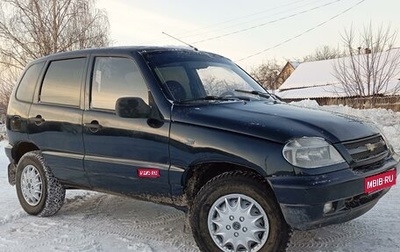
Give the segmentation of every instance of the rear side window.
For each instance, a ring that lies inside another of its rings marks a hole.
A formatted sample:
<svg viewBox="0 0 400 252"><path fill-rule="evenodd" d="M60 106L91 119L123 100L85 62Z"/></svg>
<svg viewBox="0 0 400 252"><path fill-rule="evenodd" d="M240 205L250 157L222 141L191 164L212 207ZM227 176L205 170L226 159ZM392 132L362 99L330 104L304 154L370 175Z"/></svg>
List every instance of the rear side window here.
<svg viewBox="0 0 400 252"><path fill-rule="evenodd" d="M40 97L40 101L43 102L54 103L66 105L79 106L82 80L86 59L84 58L77 58L75 59L71 59L55 61L51 62L44 78L41 91Z"/></svg>
<svg viewBox="0 0 400 252"><path fill-rule="evenodd" d="M16 96L17 99L22 101L31 102L32 102L33 96L37 81L44 63L36 63L38 64L31 65L25 72L25 73L22 78L17 89Z"/></svg>
<svg viewBox="0 0 400 252"><path fill-rule="evenodd" d="M99 109L114 110L118 98L123 97L141 97L148 105L148 89L144 79L137 65L132 59L116 57L96 57L93 72L91 94L91 107Z"/></svg>

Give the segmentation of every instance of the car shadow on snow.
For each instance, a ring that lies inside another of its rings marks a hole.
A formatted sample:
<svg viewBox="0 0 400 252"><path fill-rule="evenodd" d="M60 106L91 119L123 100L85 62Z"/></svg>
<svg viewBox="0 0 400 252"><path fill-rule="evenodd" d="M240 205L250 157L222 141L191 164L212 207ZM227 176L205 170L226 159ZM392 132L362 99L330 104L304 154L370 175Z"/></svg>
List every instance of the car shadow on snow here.
<svg viewBox="0 0 400 252"><path fill-rule="evenodd" d="M289 252L297 252L312 251L316 252L325 251L355 251L346 249L348 247L354 247L353 244L357 244L358 242L362 242L363 238L368 237L371 233L370 227L365 223L356 219L346 223L333 225L308 231L294 231L287 250Z"/></svg>
<svg viewBox="0 0 400 252"><path fill-rule="evenodd" d="M76 220L80 220L78 224L82 226L85 230L92 230L92 236L111 235L116 235L121 236L127 239L135 239L142 242L144 241L154 248L161 246L167 251L175 249L179 251L196 251L197 249L195 242L191 234L184 232L185 213L171 207L133 199L124 197L92 192L82 191L70 191L67 195L65 204L58 214L60 217L69 221ZM371 234L371 230L366 223L358 220L354 220L347 223L325 227L309 231L294 231L287 250L288 252L313 251L348 251L342 249L354 243L361 242L363 238Z"/></svg>

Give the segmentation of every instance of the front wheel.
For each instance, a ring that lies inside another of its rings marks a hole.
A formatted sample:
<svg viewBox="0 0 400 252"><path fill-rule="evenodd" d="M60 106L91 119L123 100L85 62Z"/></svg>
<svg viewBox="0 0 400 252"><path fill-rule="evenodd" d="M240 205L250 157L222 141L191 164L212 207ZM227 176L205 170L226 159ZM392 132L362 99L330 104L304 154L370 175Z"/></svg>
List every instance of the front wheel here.
<svg viewBox="0 0 400 252"><path fill-rule="evenodd" d="M195 198L193 205L191 209L190 219L194 237L201 251L285 251L290 235L290 230L283 217L271 191L258 176L242 172L227 172L216 177L207 183L199 192Z"/></svg>

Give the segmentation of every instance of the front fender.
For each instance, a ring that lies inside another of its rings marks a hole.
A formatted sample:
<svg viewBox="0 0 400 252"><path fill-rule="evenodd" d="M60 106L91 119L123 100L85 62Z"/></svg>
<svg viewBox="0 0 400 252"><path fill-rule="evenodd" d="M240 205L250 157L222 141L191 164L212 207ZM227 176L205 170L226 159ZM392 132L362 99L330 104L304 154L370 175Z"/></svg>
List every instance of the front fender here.
<svg viewBox="0 0 400 252"><path fill-rule="evenodd" d="M208 164L216 164L221 163L252 170L264 177L287 174L294 175L293 167L286 162L281 154L282 144L255 137L213 128L185 124L176 122L171 125L170 138L170 158L171 162L170 175L170 183L175 193L185 186L186 177L190 176L191 169Z"/></svg>

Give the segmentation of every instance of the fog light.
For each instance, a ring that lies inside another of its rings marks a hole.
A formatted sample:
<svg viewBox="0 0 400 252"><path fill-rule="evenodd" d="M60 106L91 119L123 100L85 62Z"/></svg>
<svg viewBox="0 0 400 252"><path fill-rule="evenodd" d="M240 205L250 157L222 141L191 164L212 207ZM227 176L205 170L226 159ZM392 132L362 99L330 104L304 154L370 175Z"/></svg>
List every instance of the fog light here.
<svg viewBox="0 0 400 252"><path fill-rule="evenodd" d="M332 211L333 210L333 206L332 202L327 202L326 204L325 202L323 209L323 213L326 214Z"/></svg>

